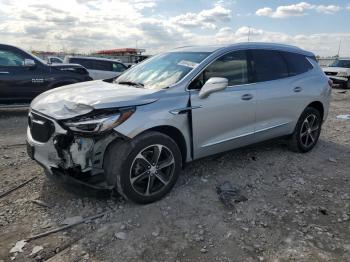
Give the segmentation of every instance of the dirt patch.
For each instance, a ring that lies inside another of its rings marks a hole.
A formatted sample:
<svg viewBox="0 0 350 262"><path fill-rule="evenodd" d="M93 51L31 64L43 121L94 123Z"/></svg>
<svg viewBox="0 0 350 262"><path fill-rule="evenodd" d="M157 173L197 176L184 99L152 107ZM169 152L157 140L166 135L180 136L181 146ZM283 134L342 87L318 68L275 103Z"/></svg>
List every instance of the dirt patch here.
<svg viewBox="0 0 350 262"><path fill-rule="evenodd" d="M329 116L324 126L319 143L311 153L297 154L289 151L284 140L276 140L203 159L189 164L184 169L175 188L166 198L156 203L144 206L136 205L118 198L101 197L73 186L63 186L47 179L38 165L27 157L24 145L26 126L25 111L13 115L0 111L0 193L5 191L34 176L39 177L25 186L0 199L0 261L11 261L11 257L15 257L15 261L67 261L287 261L350 261L350 184L350 121L337 119L337 115L350 114L350 92L342 93L338 90L333 90L333 99ZM16 255L8 253L18 240L59 227L65 219L79 216L83 218L107 211L103 217L45 237L31 241L24 246L23 252ZM216 186L228 180L248 200L235 203L233 208L226 208L217 196ZM36 245L44 248L35 254L30 255Z"/></svg>

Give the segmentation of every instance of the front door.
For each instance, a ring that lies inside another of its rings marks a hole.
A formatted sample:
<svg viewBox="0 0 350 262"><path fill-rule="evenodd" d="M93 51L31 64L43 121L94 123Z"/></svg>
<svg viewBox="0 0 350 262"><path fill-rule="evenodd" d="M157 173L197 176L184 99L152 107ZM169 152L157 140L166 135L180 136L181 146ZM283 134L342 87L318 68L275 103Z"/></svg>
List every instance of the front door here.
<svg viewBox="0 0 350 262"><path fill-rule="evenodd" d="M44 91L45 91L44 84L43 70L39 64L33 67L24 67L24 60L27 58L32 59L23 53L14 48L0 47L0 98L1 102L9 103L18 102L27 102L34 98L37 95Z"/></svg>
<svg viewBox="0 0 350 262"><path fill-rule="evenodd" d="M219 58L206 68L189 86L191 99L192 113L193 143L194 159L232 149L252 143L253 139L255 126L256 102L255 98L256 92L255 84L251 83L250 67L248 61L246 51L237 51L227 54ZM225 90L213 93L206 98L202 99L198 96L201 87L210 77L223 77L228 79L229 86Z"/></svg>

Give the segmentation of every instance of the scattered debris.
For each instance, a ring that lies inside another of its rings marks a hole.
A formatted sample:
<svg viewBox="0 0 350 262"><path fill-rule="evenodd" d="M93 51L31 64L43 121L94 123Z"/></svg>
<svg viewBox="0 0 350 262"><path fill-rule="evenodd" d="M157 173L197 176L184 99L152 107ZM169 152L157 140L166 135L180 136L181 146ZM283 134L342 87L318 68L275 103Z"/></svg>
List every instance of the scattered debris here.
<svg viewBox="0 0 350 262"><path fill-rule="evenodd" d="M340 91L337 93L342 94L346 94L347 92L345 89L344 91Z"/></svg>
<svg viewBox="0 0 350 262"><path fill-rule="evenodd" d="M121 240L126 240L127 238L127 234L124 232L119 232L115 233L115 238Z"/></svg>
<svg viewBox="0 0 350 262"><path fill-rule="evenodd" d="M350 115L339 115L335 118L345 120L350 120Z"/></svg>
<svg viewBox="0 0 350 262"><path fill-rule="evenodd" d="M337 160L335 158L331 157L328 158L328 159L330 162L337 163Z"/></svg>
<svg viewBox="0 0 350 262"><path fill-rule="evenodd" d="M52 206L40 200L36 199L32 200L32 203L34 203L40 206L47 208L52 208Z"/></svg>
<svg viewBox="0 0 350 262"><path fill-rule="evenodd" d="M107 214L109 212L105 212L89 217L85 218L75 222L76 223L69 224L52 230L36 235L30 237L25 240L28 241L28 242L32 240L47 236L48 235L64 230L82 223L96 219L101 217Z"/></svg>
<svg viewBox="0 0 350 262"><path fill-rule="evenodd" d="M19 185L11 189L0 194L0 198L1 198L18 189L22 187L32 181L36 179L38 177L34 177L32 178L28 180L27 180Z"/></svg>
<svg viewBox="0 0 350 262"><path fill-rule="evenodd" d="M226 181L216 187L216 191L220 199L226 207L234 207L235 202L236 203L243 202L248 200L245 196L241 194L240 190L238 188L234 188L230 182L228 181Z"/></svg>
<svg viewBox="0 0 350 262"><path fill-rule="evenodd" d="M28 243L27 242L26 240L21 240L17 242L16 242L15 246L11 248L10 253L16 253L21 252L19 253L23 252L23 250L24 246Z"/></svg>
<svg viewBox="0 0 350 262"><path fill-rule="evenodd" d="M75 216L73 217L69 217L65 219L60 223L63 225L69 225L78 223L84 219L80 216Z"/></svg>
<svg viewBox="0 0 350 262"><path fill-rule="evenodd" d="M200 252L203 253L207 253L208 251L205 245L201 250L200 248Z"/></svg>
<svg viewBox="0 0 350 262"><path fill-rule="evenodd" d="M2 158L5 159L9 159L11 158L7 155L3 155Z"/></svg>
<svg viewBox="0 0 350 262"><path fill-rule="evenodd" d="M319 207L319 209L318 209L320 213L324 215L328 215L328 212L326 208L324 207Z"/></svg>
<svg viewBox="0 0 350 262"><path fill-rule="evenodd" d="M32 256L44 249L42 246L35 246L29 256Z"/></svg>
<svg viewBox="0 0 350 262"><path fill-rule="evenodd" d="M156 230L151 233L153 235L151 236L158 237L160 233L160 231L159 226L158 228L157 226Z"/></svg>

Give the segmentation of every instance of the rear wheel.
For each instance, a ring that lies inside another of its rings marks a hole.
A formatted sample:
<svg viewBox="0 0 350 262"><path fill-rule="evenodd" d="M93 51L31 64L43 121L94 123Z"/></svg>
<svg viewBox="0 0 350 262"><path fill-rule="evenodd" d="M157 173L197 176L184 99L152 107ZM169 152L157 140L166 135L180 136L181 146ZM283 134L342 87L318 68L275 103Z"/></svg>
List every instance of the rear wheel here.
<svg viewBox="0 0 350 262"><path fill-rule="evenodd" d="M155 132L149 132L137 137L130 142L118 141L110 146L106 154L104 166L107 183L114 186L117 191L126 198L138 203L148 203L156 201L160 199L172 189L178 177L181 167L181 153L176 143L169 137L161 133Z"/></svg>
<svg viewBox="0 0 350 262"><path fill-rule="evenodd" d="M308 152L313 149L317 142L320 134L321 130L322 121L320 112L316 109L312 107L307 107L301 115L297 123L295 130L290 139L290 148L294 151L303 153Z"/></svg>

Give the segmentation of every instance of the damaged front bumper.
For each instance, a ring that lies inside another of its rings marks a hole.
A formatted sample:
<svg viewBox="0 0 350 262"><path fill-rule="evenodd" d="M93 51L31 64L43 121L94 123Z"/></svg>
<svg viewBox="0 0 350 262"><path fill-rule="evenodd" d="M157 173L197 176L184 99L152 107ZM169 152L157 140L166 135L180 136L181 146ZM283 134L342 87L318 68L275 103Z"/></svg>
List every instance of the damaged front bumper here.
<svg viewBox="0 0 350 262"><path fill-rule="evenodd" d="M95 135L93 136L82 135L70 132L62 127L58 122L39 113L35 112L30 112L28 121L29 125L27 129L27 147L28 155L42 166L45 170L45 174L68 181L72 181L96 189L113 189L105 181L103 166L103 162L104 154L109 143L118 137L117 133L113 131L102 136Z"/></svg>
<svg viewBox="0 0 350 262"><path fill-rule="evenodd" d="M329 77L333 82L335 84L345 84L349 81L350 77L341 77L333 76L329 76Z"/></svg>

